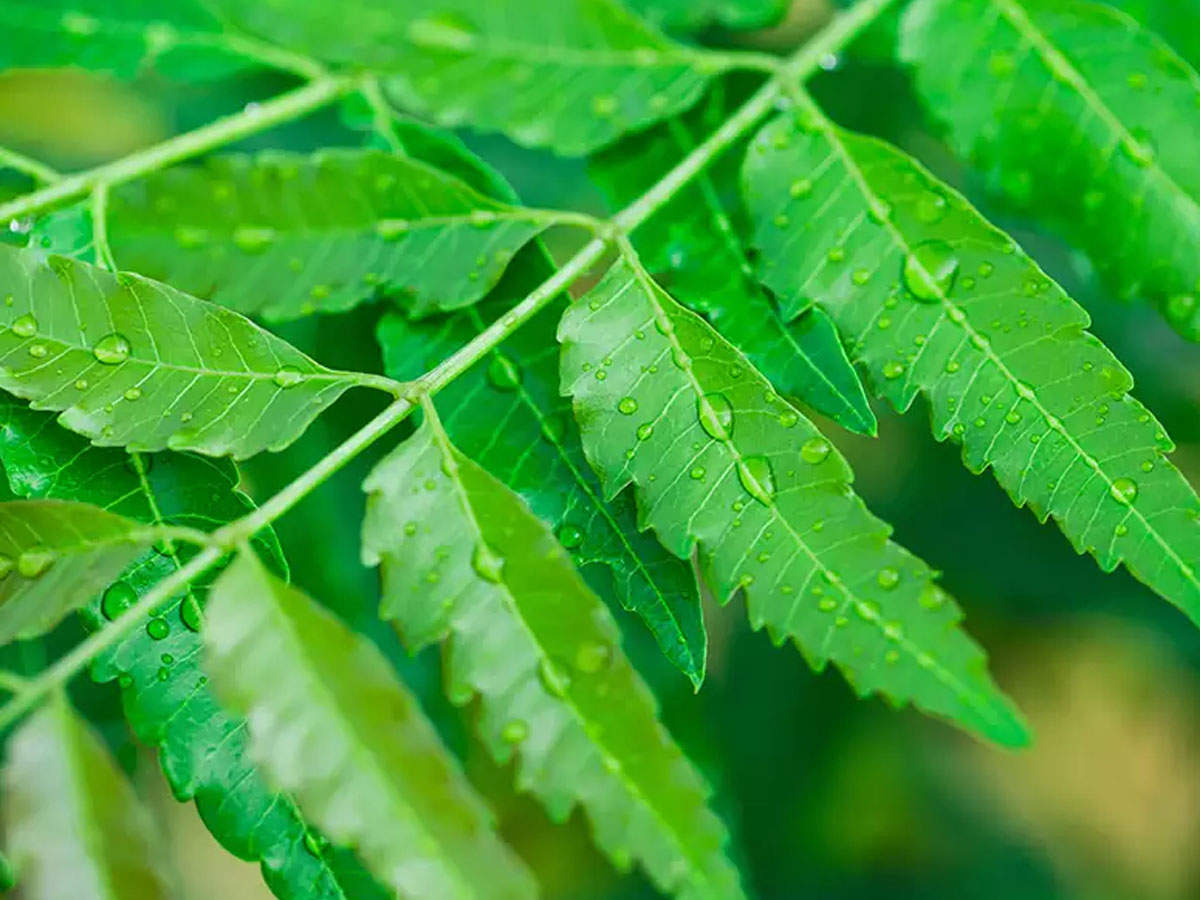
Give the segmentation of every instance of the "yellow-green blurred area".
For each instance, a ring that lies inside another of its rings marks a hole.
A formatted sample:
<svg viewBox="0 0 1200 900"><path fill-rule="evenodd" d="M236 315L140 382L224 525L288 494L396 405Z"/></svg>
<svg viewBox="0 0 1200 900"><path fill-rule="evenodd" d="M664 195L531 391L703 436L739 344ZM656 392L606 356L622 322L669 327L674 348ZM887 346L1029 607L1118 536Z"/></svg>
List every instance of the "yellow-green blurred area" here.
<svg viewBox="0 0 1200 900"><path fill-rule="evenodd" d="M827 426L856 469L858 490L904 544L944 572L944 585L962 602L969 631L988 649L996 676L1027 713L1037 737L1031 751L1002 753L914 713L855 699L836 672L814 675L796 651L750 632L740 601L707 610L711 647L707 680L699 695L663 660L640 622L619 610L631 653L658 693L666 722L712 783L751 892L763 898L841 898L1183 900L1200 894L1200 630L1124 574L1103 575L1090 558L1077 557L1059 531L1014 507L989 475L973 476L962 467L954 449L931 439L924 408L900 417L882 407L879 439L857 438ZM1185 344L1148 305L1118 303L1105 293L1088 262L1052 237L989 203L974 175L953 161L911 94L905 72L888 61L886 21L812 88L838 121L894 141L963 189L1091 311L1095 331L1136 375L1138 393L1180 445L1174 460L1194 484L1200 483L1200 346ZM555 827L470 740L464 717L441 700L437 654L408 659L374 617L376 577L357 563L363 459L322 488L277 525L295 580L357 626L377 636L497 810L505 834L540 875L547 897L626 898L654 896L640 876L619 874L592 849L579 817ZM287 87L286 80L262 79L183 86L160 82L120 84L78 72L14 72L0 78L0 142L68 170L113 158ZM188 899L248 900L268 896L255 869L220 852L190 807L172 801L148 752L134 748L106 690L92 686L91 707L158 814ZM600 199L582 163L524 151L498 138L464 134L470 144L512 179L527 203L597 210ZM372 331L376 308L294 324L282 333L327 364L365 369L378 366ZM350 398L286 453L246 465L247 488L264 498L321 456L370 412ZM307 148L360 141L329 113L254 139L252 146ZM794 45L828 13L820 4L799 4L784 31L747 39L761 49Z"/></svg>

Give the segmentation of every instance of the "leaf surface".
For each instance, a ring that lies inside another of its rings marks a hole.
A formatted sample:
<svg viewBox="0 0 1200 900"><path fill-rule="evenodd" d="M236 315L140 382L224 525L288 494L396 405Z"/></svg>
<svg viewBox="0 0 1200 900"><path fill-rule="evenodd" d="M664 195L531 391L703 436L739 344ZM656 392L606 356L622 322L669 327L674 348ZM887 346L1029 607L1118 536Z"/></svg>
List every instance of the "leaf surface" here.
<svg viewBox="0 0 1200 900"><path fill-rule="evenodd" d="M33 408L60 411L59 423L100 445L150 451L167 448L243 458L266 449L280 449L294 440L321 411L359 381L359 376L329 370L238 314L135 274L117 275L73 259L0 246L0 295L7 301L0 309L0 388L32 401Z"/></svg>
<svg viewBox="0 0 1200 900"><path fill-rule="evenodd" d="M374 150L325 150L309 155L274 152L212 158L201 166L166 169L114 192L110 208L110 238L114 253L124 266L240 312L279 321L317 312L340 312L379 295L397 297L414 316L461 307L478 301L495 285L515 252L554 219L550 213L523 209L487 198L455 177L420 160Z"/></svg>
<svg viewBox="0 0 1200 900"><path fill-rule="evenodd" d="M227 45L216 20L198 0L171 0L170 4L149 0L0 0L0 18L5 24L6 36L0 47L0 69L23 68L81 67L129 80L152 70L174 80L207 80L229 75L250 64Z"/></svg>
<svg viewBox="0 0 1200 900"><path fill-rule="evenodd" d="M291 792L312 820L336 841L354 847L380 880L401 895L424 897L533 897L536 893L532 877L494 832L491 813L473 791L418 706L379 651L301 593L273 577L252 554L242 552L214 584L204 633L206 664L222 697L248 717L253 757L271 780Z"/></svg>
<svg viewBox="0 0 1200 900"><path fill-rule="evenodd" d="M346 0L332 13L330 8L301 0L276 0L252 5L236 0L215 0L224 16L245 30L335 64L386 73L385 91L399 104L449 127L469 126L488 131L500 131L522 145L544 147L565 155L583 155L619 137L687 107L697 100L717 66L711 56L668 40L613 0L525 0L518 4L454 0Z"/></svg>
<svg viewBox="0 0 1200 900"><path fill-rule="evenodd" d="M501 764L516 754L518 786L533 792L559 821L578 803L587 814L597 843L621 868L638 859L660 889L688 897L741 896L736 871L723 855L726 830L705 805L708 789L658 721L655 700L620 649L618 625L576 572L567 553L521 498L453 447L430 405L418 432L377 465L363 486L369 497L363 535L364 560L381 566L384 584L381 617L394 622L412 650L448 638L449 690L455 702L465 703L477 694L482 698L481 737Z"/></svg>
<svg viewBox="0 0 1200 900"><path fill-rule="evenodd" d="M6 848L20 874L21 896L29 900L166 900L173 896L155 840L150 819L98 735L70 709L65 698L57 697L31 715L10 737L3 777Z"/></svg>
<svg viewBox="0 0 1200 900"><path fill-rule="evenodd" d="M916 66L916 83L929 108L946 122L954 147L986 171L990 185L1023 209L1033 211L1090 254L1097 267L1119 291L1153 299L1182 336L1200 341L1200 256L1193 251L1200 242L1200 168L1195 165L1195 148L1200 142L1200 76L1157 37L1112 8L1078 0L922 0L910 7L903 30L902 54Z"/></svg>
<svg viewBox="0 0 1200 900"><path fill-rule="evenodd" d="M989 467L1017 505L1028 505L1042 520L1053 515L1078 552L1090 551L1106 572L1119 564L1200 622L1200 499L1165 455L1174 447L1158 422L1129 392L1133 379L1113 355L1087 330L1090 318L1013 243L966 202L902 152L882 142L841 130L807 104L794 117L780 116L761 130L746 161L746 193L757 227L763 279L782 300L787 313L816 301L831 315L881 395L904 411L919 393L929 402L934 436L962 443L965 464L976 473ZM811 193L794 198L787 188L797 177L812 181Z"/></svg>
<svg viewBox="0 0 1200 900"><path fill-rule="evenodd" d="M218 704L201 669L200 613L212 576L204 576L186 593L171 598L144 627L135 629L94 662L90 676L99 682L119 681L126 717L140 740L155 748L172 792L179 801L194 799L202 820L226 849L240 858L260 862L265 881L280 900L382 900L384 894L347 850L331 846L305 823L290 797L270 791L248 757L245 721L230 715ZM33 411L11 398L0 398L0 458L14 492L23 497L49 497L85 501L146 524L183 526L206 530L226 524L251 510L250 500L237 489L238 473L232 462L184 454L130 455L116 449L91 447L85 439L59 428L50 415ZM140 558L84 612L93 625L100 626L188 559L191 549L167 541ZM257 538L258 545L283 565L274 535L266 531Z"/></svg>
<svg viewBox="0 0 1200 900"><path fill-rule="evenodd" d="M861 694L879 692L898 703L909 702L1007 745L1021 745L1029 739L1017 715L988 677L982 652L957 626L962 613L936 585L928 566L887 539L889 527L871 515L849 488L852 475L845 461L806 419L777 395L767 380L701 318L679 306L625 255L590 293L569 308L560 325L563 391L572 395L587 454L611 495L631 483L636 485L641 519L677 557L689 558L695 550L717 597L726 602L739 587L745 594L752 626L766 627L778 643L792 637L815 668L833 660Z"/></svg>
<svg viewBox="0 0 1200 900"><path fill-rule="evenodd" d="M786 322L756 277L748 253L748 228L738 189L738 155L732 151L699 174L658 213L634 233L633 240L646 267L667 282L673 297L707 318L724 337L740 349L783 395L799 399L851 431L874 435L877 424L863 388L827 315L816 307L793 322ZM631 138L592 160L591 169L619 207L637 198L695 146L690 121L673 120L646 134Z"/></svg>
<svg viewBox="0 0 1200 900"><path fill-rule="evenodd" d="M97 592L115 579L128 564L155 541L155 531L89 504L54 500L16 500L0 503L0 645L17 638L26 639L49 631L67 614L87 602Z"/></svg>

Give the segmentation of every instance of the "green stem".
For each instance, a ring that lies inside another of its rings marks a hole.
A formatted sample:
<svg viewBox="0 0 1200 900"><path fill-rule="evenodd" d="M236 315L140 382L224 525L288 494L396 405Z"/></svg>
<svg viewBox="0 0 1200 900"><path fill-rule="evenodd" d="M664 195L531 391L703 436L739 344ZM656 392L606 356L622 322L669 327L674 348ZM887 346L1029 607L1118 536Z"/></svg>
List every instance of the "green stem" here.
<svg viewBox="0 0 1200 900"><path fill-rule="evenodd" d="M62 178L41 189L0 205L0 222L28 215L50 206L87 194L100 185L111 187L134 179L161 168L307 114L331 102L354 86L352 79L340 77L324 77L257 105L108 164Z"/></svg>
<svg viewBox="0 0 1200 900"><path fill-rule="evenodd" d="M611 243L626 241L625 235L647 220L677 192L774 107L781 94L781 82L807 79L817 67L820 59L850 41L875 16L895 0L865 0L835 20L779 69L778 75L766 84L733 116L673 168L654 187L615 216L604 233L592 239L534 291L436 367L408 385L408 391L302 475L250 513L208 536L209 545L182 567L157 584L122 615L99 630L34 679L0 709L1 730L49 692L61 686L99 654L115 644L153 610L221 560L230 551L276 520L359 454L409 416L425 396L435 394L468 370L604 258ZM342 82L332 96L352 85Z"/></svg>
<svg viewBox="0 0 1200 900"><path fill-rule="evenodd" d="M39 181L46 183L51 183L56 181L61 177L57 171L25 155L4 147L0 147L0 166L7 167L23 173Z"/></svg>

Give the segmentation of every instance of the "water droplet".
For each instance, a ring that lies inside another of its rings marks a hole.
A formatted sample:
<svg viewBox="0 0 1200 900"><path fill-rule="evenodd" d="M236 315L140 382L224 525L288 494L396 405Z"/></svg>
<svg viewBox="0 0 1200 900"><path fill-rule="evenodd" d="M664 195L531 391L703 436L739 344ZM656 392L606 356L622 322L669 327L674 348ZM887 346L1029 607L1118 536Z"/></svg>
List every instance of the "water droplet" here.
<svg viewBox="0 0 1200 900"><path fill-rule="evenodd" d="M893 589L900 583L901 577L900 572L894 567L889 566L881 569L878 574L876 579L879 586L887 591Z"/></svg>
<svg viewBox="0 0 1200 900"><path fill-rule="evenodd" d="M607 644L593 641L588 641L579 646L575 655L574 665L577 670L584 674L596 674L606 667L610 662L612 655L611 647Z"/></svg>
<svg viewBox="0 0 1200 900"><path fill-rule="evenodd" d="M114 332L102 337L93 347L93 356L101 363L107 365L117 365L127 360L131 351L130 345L127 339L119 333Z"/></svg>
<svg viewBox="0 0 1200 900"><path fill-rule="evenodd" d="M38 322L34 315L28 313L20 316L11 323L11 331L19 337L26 338L32 337L37 333L38 327Z"/></svg>
<svg viewBox="0 0 1200 900"><path fill-rule="evenodd" d="M730 439L733 425L733 409L731 403L722 393L708 393L697 401L697 417L705 432L711 437L717 440L726 441Z"/></svg>
<svg viewBox="0 0 1200 900"><path fill-rule="evenodd" d="M101 606L101 611L105 618L113 621L126 610L135 604L137 600L137 594L131 586L125 581L117 581L108 587L102 595Z"/></svg>
<svg viewBox="0 0 1200 900"><path fill-rule="evenodd" d="M1125 505L1131 505L1138 495L1138 488L1136 484L1133 480L1126 478L1117 478L1111 485L1110 492L1114 499Z"/></svg>
<svg viewBox="0 0 1200 900"><path fill-rule="evenodd" d="M236 228L233 235L234 243L243 251L249 253L260 253L266 250L275 240L277 235L274 229L268 227L264 227L243 225Z"/></svg>
<svg viewBox="0 0 1200 900"><path fill-rule="evenodd" d="M490 383L499 390L508 391L514 390L521 384L521 372L518 366L506 356L497 353L493 355L487 370L487 376Z"/></svg>
<svg viewBox="0 0 1200 900"><path fill-rule="evenodd" d="M54 563L56 557L53 551L43 546L35 545L21 552L17 558L16 567L18 574L25 578L31 579L39 577Z"/></svg>
<svg viewBox="0 0 1200 900"><path fill-rule="evenodd" d="M503 727L501 733L501 737L506 743L515 744L522 742L528 735L529 731L528 726L524 721L515 719L506 723Z"/></svg>
<svg viewBox="0 0 1200 900"><path fill-rule="evenodd" d="M162 640L169 636L170 632L170 627L168 622L164 618L158 617L150 619L146 626L146 632L150 638L157 641Z"/></svg>
<svg viewBox="0 0 1200 900"><path fill-rule="evenodd" d="M504 559L491 551L486 545L481 543L476 546L472 559L472 567L479 577L490 583L500 583L504 564Z"/></svg>
<svg viewBox="0 0 1200 900"><path fill-rule="evenodd" d="M769 460L764 456L753 456L738 461L737 469L739 480L746 491L753 497L765 505L770 505L775 491L775 486L772 468Z"/></svg>
<svg viewBox="0 0 1200 900"><path fill-rule="evenodd" d="M624 415L631 415L637 411L638 407L638 402L633 396L626 396L620 400L617 406L618 411Z"/></svg>
<svg viewBox="0 0 1200 900"><path fill-rule="evenodd" d="M906 257L902 273L905 285L915 298L922 302L937 303L950 292L959 269L959 260L950 246L943 241L930 241L919 245Z"/></svg>
<svg viewBox="0 0 1200 900"><path fill-rule="evenodd" d="M582 544L584 537L583 531L575 525L568 523L564 523L557 529L557 537L560 544L566 549L571 550L578 548Z"/></svg>
<svg viewBox="0 0 1200 900"><path fill-rule="evenodd" d="M814 465L822 463L829 455L832 449L830 443L823 437L817 436L809 439L801 446L800 453L803 460L807 463Z"/></svg>

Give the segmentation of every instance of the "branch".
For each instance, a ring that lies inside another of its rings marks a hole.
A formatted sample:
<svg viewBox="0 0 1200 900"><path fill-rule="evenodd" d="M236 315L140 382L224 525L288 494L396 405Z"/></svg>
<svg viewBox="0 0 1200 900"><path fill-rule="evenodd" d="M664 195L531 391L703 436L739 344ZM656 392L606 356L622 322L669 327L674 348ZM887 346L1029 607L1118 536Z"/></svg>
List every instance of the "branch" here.
<svg viewBox="0 0 1200 900"><path fill-rule="evenodd" d="M207 536L208 544L198 555L155 586L115 620L104 626L26 685L0 710L0 731L51 691L56 689L136 627L144 617L221 560L228 553L281 516L350 461L409 416L425 396L433 395L455 380L550 303L605 256L611 244L621 242L776 106L787 84L804 82L817 68L821 58L842 48L894 0L865 0L829 24L788 61L733 116L675 166L655 186L612 218L602 233L590 241L535 290L460 349L406 387L408 392L303 474L249 514ZM328 79L322 100L308 99L314 108L355 85L343 79ZM307 88L282 97L279 101L302 94ZM0 206L0 219L8 212Z"/></svg>

